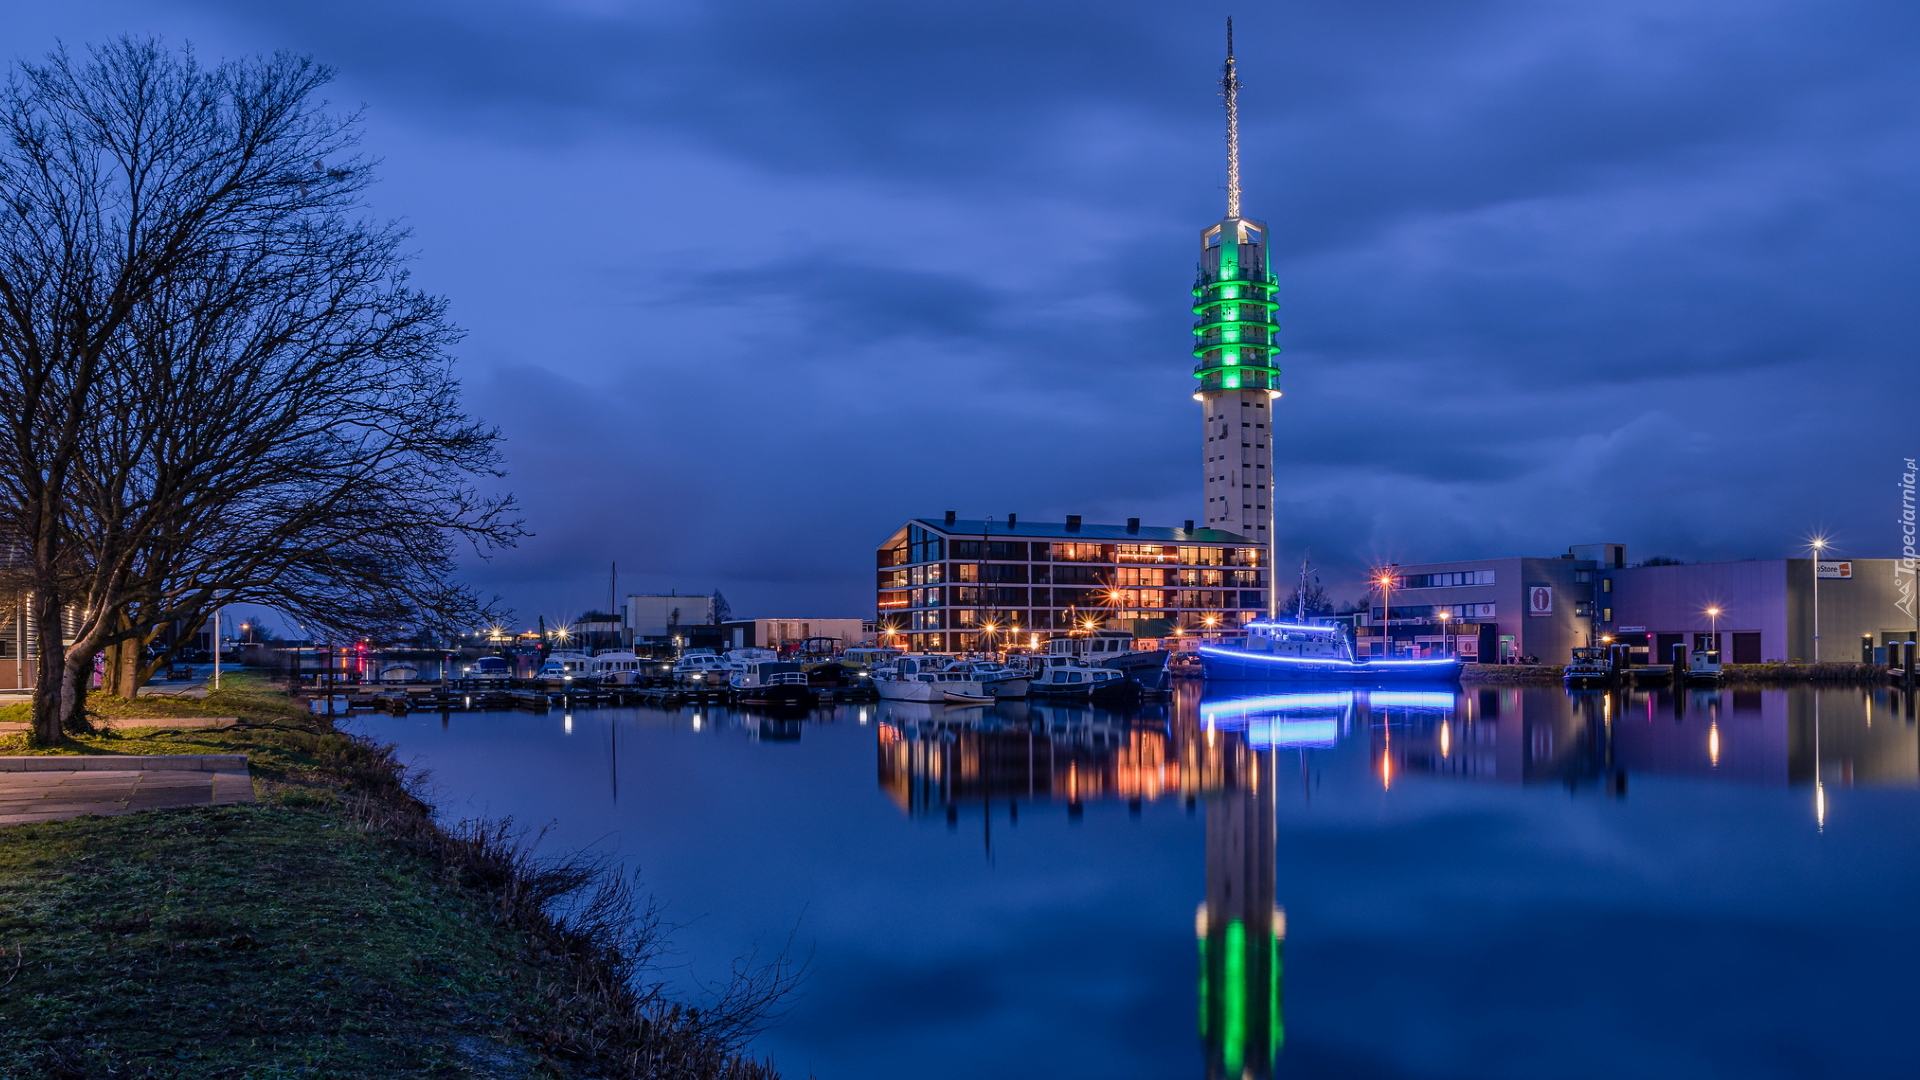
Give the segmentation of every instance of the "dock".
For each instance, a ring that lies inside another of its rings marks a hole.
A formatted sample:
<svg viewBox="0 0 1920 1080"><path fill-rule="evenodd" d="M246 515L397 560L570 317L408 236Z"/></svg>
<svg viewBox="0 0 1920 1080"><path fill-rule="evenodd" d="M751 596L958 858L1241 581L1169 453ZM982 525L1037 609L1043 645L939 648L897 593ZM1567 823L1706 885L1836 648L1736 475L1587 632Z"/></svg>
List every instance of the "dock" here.
<svg viewBox="0 0 1920 1080"><path fill-rule="evenodd" d="M729 687L693 686L659 682L648 685L553 687L540 680L512 680L478 683L454 680L436 684L341 684L303 687L302 694L322 711L330 698L336 712L377 712L392 715L428 712L519 711L539 714L557 710L642 706L670 710L689 706L740 705L740 693ZM813 688L815 706L878 700L871 686Z"/></svg>

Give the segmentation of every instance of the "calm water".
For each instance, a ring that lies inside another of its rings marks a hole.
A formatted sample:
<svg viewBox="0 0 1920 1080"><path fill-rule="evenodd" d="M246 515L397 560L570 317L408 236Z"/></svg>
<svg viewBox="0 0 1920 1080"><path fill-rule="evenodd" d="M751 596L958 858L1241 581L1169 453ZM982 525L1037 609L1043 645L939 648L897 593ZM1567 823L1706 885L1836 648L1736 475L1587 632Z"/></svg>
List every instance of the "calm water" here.
<svg viewBox="0 0 1920 1080"><path fill-rule="evenodd" d="M430 770L444 813L555 824L548 843L613 852L638 868L679 925L670 978L687 989L724 977L734 956L811 950L813 971L791 1013L756 1044L798 1078L811 1069L826 1080L915 1078L1424 1077L1791 1077L1912 1075L1920 925L1920 751L1912 704L1886 689L1599 693L1471 688L1463 693L1339 693L1234 699L1194 693L1129 714L1041 704L955 709L881 702L786 723L730 710L620 710L357 718L354 723Z"/></svg>

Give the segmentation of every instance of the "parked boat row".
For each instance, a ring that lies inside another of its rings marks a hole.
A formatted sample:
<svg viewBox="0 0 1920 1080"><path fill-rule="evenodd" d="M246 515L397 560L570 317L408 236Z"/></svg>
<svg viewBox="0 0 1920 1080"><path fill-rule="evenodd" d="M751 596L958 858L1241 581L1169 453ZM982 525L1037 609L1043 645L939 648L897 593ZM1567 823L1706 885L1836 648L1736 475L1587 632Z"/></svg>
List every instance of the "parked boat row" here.
<svg viewBox="0 0 1920 1080"><path fill-rule="evenodd" d="M1572 661L1564 668L1563 681L1569 688L1606 687L1626 683L1641 686L1668 685L1677 677L1689 685L1718 685L1723 677L1719 652L1711 650L1692 650L1683 669L1673 665L1629 666L1615 663L1622 650L1599 647L1580 647L1572 650Z"/></svg>

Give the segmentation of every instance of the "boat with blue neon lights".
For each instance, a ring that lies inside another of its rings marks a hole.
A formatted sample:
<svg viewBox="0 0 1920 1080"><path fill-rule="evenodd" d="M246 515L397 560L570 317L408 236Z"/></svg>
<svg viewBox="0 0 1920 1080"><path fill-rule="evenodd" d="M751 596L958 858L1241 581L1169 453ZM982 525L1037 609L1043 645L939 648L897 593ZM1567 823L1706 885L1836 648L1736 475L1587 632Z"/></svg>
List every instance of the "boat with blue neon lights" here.
<svg viewBox="0 0 1920 1080"><path fill-rule="evenodd" d="M1413 683L1440 684L1458 682L1463 664L1456 658L1424 659L1356 659L1341 627L1258 620L1246 625L1247 639L1241 646L1205 645L1198 649L1204 679L1211 681L1368 685Z"/></svg>

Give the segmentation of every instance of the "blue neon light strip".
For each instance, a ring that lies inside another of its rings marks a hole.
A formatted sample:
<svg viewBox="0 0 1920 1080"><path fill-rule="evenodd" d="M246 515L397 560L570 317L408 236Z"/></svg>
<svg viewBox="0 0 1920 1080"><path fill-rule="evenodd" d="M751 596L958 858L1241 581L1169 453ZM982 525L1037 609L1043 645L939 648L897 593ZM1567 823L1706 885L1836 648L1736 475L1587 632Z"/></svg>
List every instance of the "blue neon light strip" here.
<svg viewBox="0 0 1920 1080"><path fill-rule="evenodd" d="M1342 659L1320 659L1278 656L1272 654L1242 651L1213 646L1202 646L1199 651L1206 654L1260 661L1269 663L1315 665L1328 666L1339 669L1363 671L1387 667L1404 668L1430 668L1457 665L1457 660L1447 658L1427 660L1369 660L1364 662Z"/></svg>

